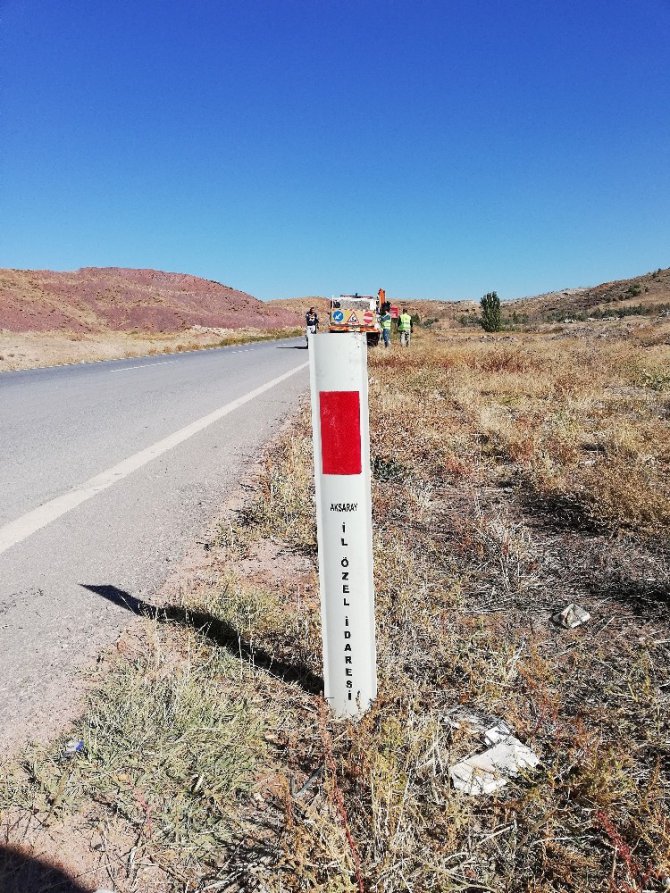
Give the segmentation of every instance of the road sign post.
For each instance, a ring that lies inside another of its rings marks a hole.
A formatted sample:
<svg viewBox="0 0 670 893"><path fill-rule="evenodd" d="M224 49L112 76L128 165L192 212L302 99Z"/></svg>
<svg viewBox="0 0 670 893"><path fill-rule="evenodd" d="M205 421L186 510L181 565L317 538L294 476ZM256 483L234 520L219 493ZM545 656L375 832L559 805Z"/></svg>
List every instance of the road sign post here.
<svg viewBox="0 0 670 893"><path fill-rule="evenodd" d="M310 341L310 368L323 652L325 697L336 715L356 717L365 712L376 695L376 657L372 544L370 461L366 335L354 333L334 334L316 334Z"/></svg>

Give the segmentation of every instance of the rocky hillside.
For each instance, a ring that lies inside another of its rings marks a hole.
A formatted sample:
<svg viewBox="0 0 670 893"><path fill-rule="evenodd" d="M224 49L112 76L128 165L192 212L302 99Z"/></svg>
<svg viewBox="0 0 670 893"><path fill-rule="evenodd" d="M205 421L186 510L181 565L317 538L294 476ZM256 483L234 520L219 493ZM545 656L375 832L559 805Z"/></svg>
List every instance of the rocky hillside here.
<svg viewBox="0 0 670 893"><path fill-rule="evenodd" d="M660 269L631 279L613 281L590 287L570 288L553 292L511 300L503 302L503 316L533 323L550 322L569 318L582 319L592 316L601 317L609 315L631 315L639 311L641 315L652 315L658 311L665 311L670 304L670 268ZM448 324L470 318L473 322L480 314L479 301L465 300L458 301L408 300L401 302L392 298L393 303L403 303L423 319L436 318Z"/></svg>
<svg viewBox="0 0 670 893"><path fill-rule="evenodd" d="M555 318L588 316L592 314L600 315L610 313L614 315L626 308L639 307L652 312L657 308L661 309L670 304L670 268L660 269L631 279L607 282L596 286L581 288L572 288L531 297L522 298L505 304L505 310L526 314L531 321L545 321Z"/></svg>
<svg viewBox="0 0 670 893"><path fill-rule="evenodd" d="M330 299L322 296L306 296L304 297L299 297L276 299L267 302L270 307L291 311L299 314L302 321L306 312L314 305L319 315L324 315L328 312L330 304Z"/></svg>
<svg viewBox="0 0 670 893"><path fill-rule="evenodd" d="M579 318L608 315L629 314L632 308L641 308L643 314L652 314L657 310L664 310L670 303L670 268L658 270L630 279L613 281L590 287L572 288L503 302L503 313L505 317L515 314L528 322L538 323L573 317ZM453 301L407 300L404 304L419 313L422 318L434 317L447 321L479 316L480 309L479 302L470 300Z"/></svg>
<svg viewBox="0 0 670 893"><path fill-rule="evenodd" d="M301 318L290 309L269 305L247 294L216 282L185 274L169 273L146 269L84 268L73 272L33 271L8 269L0 270L0 329L16 332L47 331L69 331L85 333L97 333L109 331L176 332L196 326L223 328L251 328L266 329L297 325Z"/></svg>

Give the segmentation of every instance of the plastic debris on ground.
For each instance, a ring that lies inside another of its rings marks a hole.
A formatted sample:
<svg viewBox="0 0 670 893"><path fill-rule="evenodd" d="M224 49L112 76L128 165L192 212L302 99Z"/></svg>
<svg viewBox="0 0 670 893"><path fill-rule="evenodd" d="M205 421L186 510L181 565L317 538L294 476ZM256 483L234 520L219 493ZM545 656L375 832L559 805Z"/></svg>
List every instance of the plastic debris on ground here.
<svg viewBox="0 0 670 893"><path fill-rule="evenodd" d="M65 758L71 758L84 752L85 745L83 740L74 738L67 741L64 748L63 754Z"/></svg>
<svg viewBox="0 0 670 893"><path fill-rule="evenodd" d="M501 788L513 777L526 770L534 769L540 762L537 756L532 750L517 739L506 724L501 721L484 732L484 742L489 745L487 750L469 757L450 767L450 776L455 789L473 795L490 794Z"/></svg>
<svg viewBox="0 0 670 893"><path fill-rule="evenodd" d="M579 605L572 603L567 606L562 610L553 615L553 621L567 629L573 629L589 621L591 617L587 611Z"/></svg>
<svg viewBox="0 0 670 893"><path fill-rule="evenodd" d="M511 736L512 730L502 720L495 725L484 732L484 741L489 746L493 746L505 740Z"/></svg>
<svg viewBox="0 0 670 893"><path fill-rule="evenodd" d="M449 728L462 731L471 736L475 736L483 741L488 745L492 745L513 732L504 721L491 714L477 713L473 711L460 708L453 708L443 717L443 721ZM491 735L491 741L486 737Z"/></svg>

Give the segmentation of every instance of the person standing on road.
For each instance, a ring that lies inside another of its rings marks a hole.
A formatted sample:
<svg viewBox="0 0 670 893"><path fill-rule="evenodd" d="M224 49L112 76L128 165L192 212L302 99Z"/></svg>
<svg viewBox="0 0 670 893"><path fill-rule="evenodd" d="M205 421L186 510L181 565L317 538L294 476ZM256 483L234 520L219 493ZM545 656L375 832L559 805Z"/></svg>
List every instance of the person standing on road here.
<svg viewBox="0 0 670 893"><path fill-rule="evenodd" d="M384 347L386 348L390 347L391 339L391 331L392 319L389 307L386 305L380 318L380 324L381 324Z"/></svg>
<svg viewBox="0 0 670 893"><path fill-rule="evenodd" d="M305 335L306 343L309 343L308 339L310 334L314 335L317 333L319 324L318 317L315 307L310 307L310 308L305 317L306 325Z"/></svg>
<svg viewBox="0 0 670 893"><path fill-rule="evenodd" d="M399 318L399 324L398 328L400 333L400 340L401 346L409 347L410 343L412 328L412 320L411 315L407 312L406 308L403 308Z"/></svg>

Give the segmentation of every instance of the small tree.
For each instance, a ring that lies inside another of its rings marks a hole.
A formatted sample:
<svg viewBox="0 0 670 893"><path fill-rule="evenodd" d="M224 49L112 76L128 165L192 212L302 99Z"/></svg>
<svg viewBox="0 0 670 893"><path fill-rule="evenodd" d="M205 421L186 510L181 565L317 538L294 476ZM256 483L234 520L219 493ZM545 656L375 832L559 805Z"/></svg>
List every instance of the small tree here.
<svg viewBox="0 0 670 893"><path fill-rule="evenodd" d="M480 302L482 313L481 324L485 331L490 332L500 331L502 327L502 321L500 301L495 291L487 294L481 298Z"/></svg>

